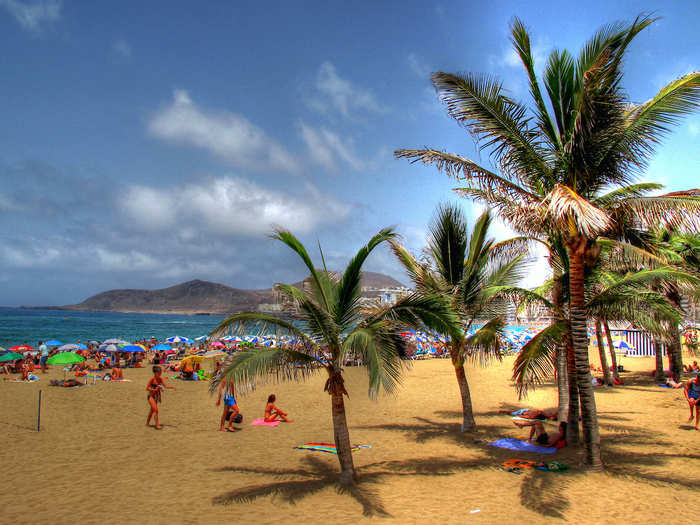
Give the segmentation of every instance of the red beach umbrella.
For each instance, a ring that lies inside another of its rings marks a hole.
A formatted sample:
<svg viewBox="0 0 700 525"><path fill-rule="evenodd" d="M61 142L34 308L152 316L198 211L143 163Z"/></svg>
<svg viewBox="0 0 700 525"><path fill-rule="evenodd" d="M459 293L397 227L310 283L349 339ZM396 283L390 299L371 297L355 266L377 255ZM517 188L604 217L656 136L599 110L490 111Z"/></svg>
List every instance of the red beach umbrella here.
<svg viewBox="0 0 700 525"><path fill-rule="evenodd" d="M24 353L34 351L34 348L26 345L18 345L7 349L11 351L19 353Z"/></svg>

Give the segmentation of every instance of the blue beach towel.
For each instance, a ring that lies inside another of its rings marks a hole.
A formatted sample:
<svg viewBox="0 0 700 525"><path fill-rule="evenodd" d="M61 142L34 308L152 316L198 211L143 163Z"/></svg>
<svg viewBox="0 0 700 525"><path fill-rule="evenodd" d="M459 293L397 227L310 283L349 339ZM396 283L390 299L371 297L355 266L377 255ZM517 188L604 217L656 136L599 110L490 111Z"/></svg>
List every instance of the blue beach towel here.
<svg viewBox="0 0 700 525"><path fill-rule="evenodd" d="M673 388L670 385L666 384L658 384L657 386L665 388Z"/></svg>
<svg viewBox="0 0 700 525"><path fill-rule="evenodd" d="M491 446L512 450L530 452L551 454L557 451L555 447L544 447L533 444L523 440L512 438L504 438L488 444Z"/></svg>

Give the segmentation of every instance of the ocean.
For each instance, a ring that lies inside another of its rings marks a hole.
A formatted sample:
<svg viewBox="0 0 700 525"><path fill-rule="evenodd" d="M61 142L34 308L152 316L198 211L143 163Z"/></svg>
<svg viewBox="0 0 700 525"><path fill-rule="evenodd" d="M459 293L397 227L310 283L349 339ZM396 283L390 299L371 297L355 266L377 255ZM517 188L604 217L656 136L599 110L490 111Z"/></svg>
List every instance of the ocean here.
<svg viewBox="0 0 700 525"><path fill-rule="evenodd" d="M102 341L111 338L118 338L130 341L153 337L160 340L176 335L194 338L208 334L226 317L222 315L201 315L142 314L107 312L86 312L51 310L0 309L0 346L6 348L25 343L33 347L40 341L56 339L64 343L73 343L92 340Z"/></svg>

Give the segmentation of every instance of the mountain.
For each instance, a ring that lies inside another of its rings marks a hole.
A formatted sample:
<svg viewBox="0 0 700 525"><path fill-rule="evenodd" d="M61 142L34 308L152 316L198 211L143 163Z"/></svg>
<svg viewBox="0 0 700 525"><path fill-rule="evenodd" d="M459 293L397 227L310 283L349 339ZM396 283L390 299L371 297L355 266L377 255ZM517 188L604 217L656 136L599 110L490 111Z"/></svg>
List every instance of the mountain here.
<svg viewBox="0 0 700 525"><path fill-rule="evenodd" d="M223 314L251 310L255 310L260 303L272 302L272 290L245 290L237 289L221 284L198 280L194 280L167 288L155 290L126 289L106 291L91 297L79 304L60 307L69 310L106 311L144 313L167 313L190 314L200 313Z"/></svg>
<svg viewBox="0 0 700 525"><path fill-rule="evenodd" d="M140 313L205 314L226 314L256 310L260 304L274 302L272 290L246 290L233 288L222 284L199 280L194 280L167 288L154 290L126 289L105 291L89 298L79 304L54 307L62 310L103 311ZM372 272L363 272L361 285L380 288L404 286L399 282L386 275ZM301 283L295 285L300 287Z"/></svg>

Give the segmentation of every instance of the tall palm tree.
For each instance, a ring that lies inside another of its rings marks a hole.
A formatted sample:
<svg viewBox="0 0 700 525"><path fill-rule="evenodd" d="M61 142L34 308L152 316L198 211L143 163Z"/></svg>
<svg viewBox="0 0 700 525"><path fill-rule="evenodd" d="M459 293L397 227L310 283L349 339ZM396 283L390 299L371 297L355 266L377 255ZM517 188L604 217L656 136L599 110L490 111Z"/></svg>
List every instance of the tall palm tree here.
<svg viewBox="0 0 700 525"><path fill-rule="evenodd" d="M310 374L325 370L328 376L324 389L330 395L335 442L341 469L340 484L353 484L356 478L351 449L343 396L347 394L343 377L343 366L346 356L351 353L361 357L369 373L369 394L375 397L381 388L391 393L396 389L402 368L402 340L398 334L403 327L427 327L451 334L459 334L459 320L441 297L422 293L412 294L389 306L364 315L361 306L361 267L376 246L397 236L391 229L384 229L377 234L351 259L342 276L338 277L325 268L317 270L304 246L291 232L277 230L272 238L282 241L299 255L311 275L311 291L304 291L290 285L282 285L279 290L298 305L301 317L300 327L273 316L252 312L234 315L221 322L210 335L217 337L232 331L241 333L272 328L293 336L299 342L293 348L270 347L241 350L211 382L212 391L223 381L232 380L238 391L245 391L266 380L301 380Z"/></svg>
<svg viewBox="0 0 700 525"><path fill-rule="evenodd" d="M485 201L518 232L541 234L546 225L564 241L569 256L570 318L572 342L582 416L586 464L594 468L602 468L599 431L588 363L584 280L585 268L595 263L599 249L594 241L602 234L617 235L620 224L630 223L638 225L687 224L689 216L678 211L692 212L691 222L697 227L700 208L700 199L694 196L669 194L655 197L642 197L625 188L644 170L655 147L679 119L700 106L700 73L691 73L671 82L644 104L629 104L621 87L623 59L632 39L655 20L648 17L639 17L630 24L615 24L602 28L588 41L576 58L567 51L554 50L549 56L543 75L549 105L545 100L535 70L529 35L522 22L516 19L511 26L512 42L523 63L529 81L532 105L518 103L508 96L499 82L491 77L467 74L434 73L432 80L450 115L469 130L482 148L491 154L498 173L466 158L434 149L400 150L394 154L399 157L434 165L448 174L469 182L471 186L462 189L463 193ZM590 201L606 187L619 188L612 210L605 211Z"/></svg>
<svg viewBox="0 0 700 525"><path fill-rule="evenodd" d="M478 218L470 234L464 215L459 207L447 204L439 207L431 225L428 242L427 261L419 261L397 242L391 241L392 249L406 270L417 289L425 294L442 296L451 306L452 310L464 323L464 332L444 335L451 336L446 345L454 368L461 397L463 413L462 432L472 431L476 429L469 386L464 367L466 359L470 357L486 362L491 357L500 358L501 338L504 321L499 314L498 301L506 291L510 294L522 291L515 286L522 277L523 263L522 256L500 261L498 255L509 242L495 243L488 235L491 218L487 211ZM479 321L486 322L470 336L469 331Z"/></svg>

